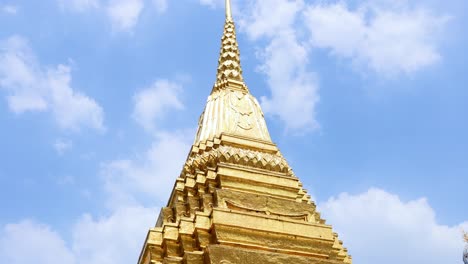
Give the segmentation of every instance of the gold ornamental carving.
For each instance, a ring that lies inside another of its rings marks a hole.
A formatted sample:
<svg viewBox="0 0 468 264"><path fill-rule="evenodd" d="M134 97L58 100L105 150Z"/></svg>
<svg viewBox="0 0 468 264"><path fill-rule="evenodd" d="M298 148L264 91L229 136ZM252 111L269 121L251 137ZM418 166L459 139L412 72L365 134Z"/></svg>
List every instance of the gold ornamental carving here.
<svg viewBox="0 0 468 264"><path fill-rule="evenodd" d="M257 100L250 92L243 80L239 49L231 11L230 0L226 0L226 17L215 84L207 100L205 108L199 120L198 129L194 142L180 174L177 178L167 205L162 208L155 227L150 229L141 252L138 264L240 264L246 263L283 264L293 263L298 264L352 264L352 259L337 234L322 218L310 196L270 137L263 113Z"/></svg>
<svg viewBox="0 0 468 264"><path fill-rule="evenodd" d="M293 173L284 157L279 154L272 154L259 151L228 146L219 146L217 148L189 157L185 164L183 172L193 174L197 170L205 170L210 167L214 167L216 163L223 162L247 166L268 170L286 173L293 177Z"/></svg>
<svg viewBox="0 0 468 264"><path fill-rule="evenodd" d="M271 142L271 140L264 117L263 113L258 102L250 93L230 88L224 88L212 93L209 97L205 108L200 118L198 131L194 144L204 143L207 140L211 140L215 137L219 137L223 133L225 133L254 138Z"/></svg>
<svg viewBox="0 0 468 264"><path fill-rule="evenodd" d="M229 103L231 108L235 114L233 125L237 125L240 128L246 130L251 130L253 127L254 119L252 115L254 111L254 107L248 99L244 97L248 96L244 93L239 91L234 91L229 94ZM231 128L231 130L235 130L235 128Z"/></svg>

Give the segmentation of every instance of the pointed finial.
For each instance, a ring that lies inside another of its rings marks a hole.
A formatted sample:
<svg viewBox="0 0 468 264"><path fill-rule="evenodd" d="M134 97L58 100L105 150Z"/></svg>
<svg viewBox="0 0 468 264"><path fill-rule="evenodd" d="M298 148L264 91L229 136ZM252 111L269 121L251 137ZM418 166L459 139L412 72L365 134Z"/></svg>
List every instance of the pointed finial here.
<svg viewBox="0 0 468 264"><path fill-rule="evenodd" d="M237 40L236 36L235 25L232 17L231 0L226 0L226 19L224 27L224 32L222 37L220 54L217 75L217 80L213 89L213 92L217 90L222 87L226 87L227 82L236 83L240 90L248 91L247 87L243 81L241 65L240 60L240 54Z"/></svg>
<svg viewBox="0 0 468 264"><path fill-rule="evenodd" d="M233 21L232 15L231 2L230 0L226 0L226 20L229 21Z"/></svg>

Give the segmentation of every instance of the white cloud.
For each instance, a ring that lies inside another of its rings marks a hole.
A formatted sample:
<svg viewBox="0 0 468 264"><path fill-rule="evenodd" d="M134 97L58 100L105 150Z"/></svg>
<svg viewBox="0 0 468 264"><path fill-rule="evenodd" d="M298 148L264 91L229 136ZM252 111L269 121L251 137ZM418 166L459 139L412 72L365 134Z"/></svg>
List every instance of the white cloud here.
<svg viewBox="0 0 468 264"><path fill-rule="evenodd" d="M200 4L208 6L212 8L220 7L224 6L225 0L199 0L200 2Z"/></svg>
<svg viewBox="0 0 468 264"><path fill-rule="evenodd" d="M309 6L304 13L305 22L311 33L311 44L317 47L330 49L332 54L339 57L351 59L355 65L363 66L371 69L377 73L386 76L394 76L401 73L410 74L438 62L442 58L437 47L440 40L440 34L447 22L447 17L435 15L430 11L422 7L410 7L406 1L395 1L394 3L384 2L385 9L378 2L372 4L364 3L353 11L343 2L331 4L318 4Z"/></svg>
<svg viewBox="0 0 468 264"><path fill-rule="evenodd" d="M0 10L7 14L13 15L17 14L19 8L17 7L19 6L13 5L2 5L4 6L0 6Z"/></svg>
<svg viewBox="0 0 468 264"><path fill-rule="evenodd" d="M168 8L168 0L153 0L153 4L155 7L157 12L162 13L166 12L166 11Z"/></svg>
<svg viewBox="0 0 468 264"><path fill-rule="evenodd" d="M180 85L164 80L158 80L152 86L141 91L134 96L135 109L133 114L135 119L144 127L148 128L153 134L154 138L150 148L141 155L106 162L101 165L100 175L104 184L103 188L106 198L106 202L112 213L108 216L96 219L89 215L85 215L78 221L73 230L73 252L77 255L78 263L89 264L118 264L131 263L137 261L147 230L155 225L159 210L153 207L154 204L165 203L181 170L193 139L194 131L179 131L172 133L157 131L153 125L152 121L163 119L168 113L168 109L180 109L184 107L177 98L177 94L181 89ZM120 256L116 260L115 256Z"/></svg>
<svg viewBox="0 0 468 264"><path fill-rule="evenodd" d="M315 108L319 100L318 87L315 74L307 70L308 58L308 50L302 45L297 40L293 33L284 31L275 36L262 54L263 62L261 69L267 76L268 83L271 93L271 97L261 97L261 104L264 111L268 114L279 117L286 125L286 129L297 132L318 128L318 124L316 120Z"/></svg>
<svg viewBox="0 0 468 264"><path fill-rule="evenodd" d="M299 41L298 34L294 25L299 13L304 5L303 1L273 0L275 1L255 1L248 7L250 11L242 12L242 18L240 24L242 28L253 41L263 37L268 41L265 47L260 47L259 57L261 61L260 70L266 75L271 94L270 97L262 96L261 103L264 111L268 114L277 117L286 124L286 128L293 132L300 132L318 128L315 109L319 100L316 74L308 69L310 50L307 46Z"/></svg>
<svg viewBox="0 0 468 264"><path fill-rule="evenodd" d="M73 147L73 142L69 140L63 139L57 139L54 143L54 148L59 155L62 155Z"/></svg>
<svg viewBox="0 0 468 264"><path fill-rule="evenodd" d="M354 9L348 8L344 1L319 1L319 3L307 3L302 0L278 0L264 1L257 0L245 2L240 6L239 19L240 29L258 46L261 71L266 74L271 94L270 97L262 97L262 105L266 113L277 117L284 122L290 131L301 132L314 129L319 127L316 117L316 106L319 101L317 76L310 68L311 53L316 50L328 50L337 58L350 60L353 67L371 71L382 77L392 77L402 74L410 74L435 64L442 59L438 45L441 37L440 33L445 28L448 18L432 10L427 2L410 2L405 0L393 1L386 0L372 1L362 1L356 4ZM213 7L223 6L222 1L200 0L201 4Z"/></svg>
<svg viewBox="0 0 468 264"><path fill-rule="evenodd" d="M77 223L73 229L73 251L77 257L78 263L83 264L119 264L136 263L138 259L140 251L143 245L146 234L151 227L155 225L157 215L160 211L155 208L147 208L139 206L133 207L123 207L116 210L109 216L96 219L89 215L84 215Z"/></svg>
<svg viewBox="0 0 468 264"><path fill-rule="evenodd" d="M96 219L87 214L83 215L72 228L71 246L67 245L59 234L47 226L27 220L14 224L7 224L0 232L0 263L17 264L27 264L31 263L46 264L119 264L136 263L147 232L156 223L156 219L159 209L136 206L134 207L123 207L113 211L110 215Z"/></svg>
<svg viewBox="0 0 468 264"><path fill-rule="evenodd" d="M43 85L39 84L37 78L44 82L45 77L41 76L43 74L40 69L33 54L24 38L18 36L14 36L4 41L0 42L0 87L9 91L8 100L10 110L16 113L20 113L26 111L34 111L45 110L49 107L43 95L45 93Z"/></svg>
<svg viewBox="0 0 468 264"><path fill-rule="evenodd" d="M260 37L268 37L275 38L284 31L296 31L292 27L300 12L303 8L304 4L302 0L277 0L263 1L257 0L251 2L251 4L244 7L245 11L241 13L239 23L243 29L252 40L256 40Z"/></svg>
<svg viewBox="0 0 468 264"><path fill-rule="evenodd" d="M145 4L144 0L108 0L105 4L100 0L58 0L62 9L78 12L85 12L93 9L104 12L111 23L113 30L127 32L131 32L138 22L140 16ZM164 12L167 8L167 2L164 0L152 0L158 12Z"/></svg>
<svg viewBox="0 0 468 264"><path fill-rule="evenodd" d="M47 76L48 76L49 86L52 98L52 106L55 117L61 127L75 130L82 126L89 126L98 130L104 130L102 108L92 99L78 92L75 92L70 86L71 76L69 67L61 65L55 69L49 70Z"/></svg>
<svg viewBox="0 0 468 264"><path fill-rule="evenodd" d="M61 237L48 227L35 224L26 229L24 223L7 225L7 230L11 226L17 227L14 235L0 233L0 263L25 264L30 263L35 258L37 264L75 264L123 264L136 262L145 238L148 229L155 225L159 209L152 206L144 207L144 203L156 204L167 199L177 178L187 154L194 131L182 133L158 133L152 145L143 156L139 156L126 160L118 160L103 164L101 174L104 184L104 191L110 209L110 213L100 217L94 217L88 214L81 216L73 226L70 246L65 245ZM19 243L27 236L27 243Z"/></svg>
<svg viewBox="0 0 468 264"><path fill-rule="evenodd" d="M133 96L134 104L133 117L146 131L156 131L155 122L157 121L161 121L167 114L169 110L180 110L184 108L184 106L179 98L182 88L179 84L164 79L162 80L158 80L149 87L142 90Z"/></svg>
<svg viewBox="0 0 468 264"><path fill-rule="evenodd" d="M59 4L62 9L64 9L72 11L81 12L86 11L90 9L95 9L99 7L100 5L100 0L58 0Z"/></svg>
<svg viewBox="0 0 468 264"><path fill-rule="evenodd" d="M77 263L73 254L59 234L52 230L47 226L35 223L29 220L26 220L15 224L9 224L3 227L0 231L0 263L17 264L26 264L30 263L41 264L72 264Z"/></svg>
<svg viewBox="0 0 468 264"><path fill-rule="evenodd" d="M396 195L377 189L370 189L369 191L356 195L344 193L323 203L319 207L328 223L332 224L352 256L354 262L365 264L377 263L388 264L398 263L402 264L419 263L435 264L446 263L458 263L461 259L463 245L460 228L468 229L468 222L452 226L447 226L437 223L435 213L428 203L426 199L421 199L405 202ZM49 227L26 220L15 224L8 224L0 230L0 263L23 264L31 263L46 264L95 264L121 264L135 262L138 257L147 230L155 224L158 209L138 205L124 206L114 209L109 215L97 218L85 214L73 225L70 247L66 244L61 236Z"/></svg>
<svg viewBox="0 0 468 264"><path fill-rule="evenodd" d="M80 263L87 264L103 264L110 263L115 264L135 262L138 258L146 233L150 227L154 226L159 212L153 205L166 202L173 188L176 179L181 171L193 138L194 131L177 131L173 133L162 132L154 127L153 121L160 120L169 114L168 109L182 109L183 105L177 97L182 88L178 84L165 80L158 80L151 86L137 93L134 98L135 106L133 116L142 126L151 131L154 138L150 147L141 155L137 155L124 159L118 159L101 164L100 176L104 184L103 188L108 208L112 211L111 215L102 218L96 219L89 215L84 215L75 226L73 234L73 249ZM105 249L101 246L105 244ZM115 259L116 254L119 258Z"/></svg>
<svg viewBox="0 0 468 264"><path fill-rule="evenodd" d="M110 1L107 7L107 14L110 19L113 28L118 31L131 31L138 21L141 13L144 7L144 3L143 0L114 0Z"/></svg>
<svg viewBox="0 0 468 264"><path fill-rule="evenodd" d="M59 185L65 186L66 185L71 185L75 184L75 179L74 177L70 175L68 175L58 178L57 183Z"/></svg>
<svg viewBox="0 0 468 264"><path fill-rule="evenodd" d="M463 245L460 233L461 226L468 227L468 222L455 226L447 226L437 223L435 213L425 198L406 202L402 201L398 196L378 189L371 189L365 193L354 195L344 193L335 198L330 199L319 207L328 223L333 225L353 257L353 262L364 264L378 263L385 264L397 263L401 264L420 263L434 264L447 263L460 263Z"/></svg>
<svg viewBox="0 0 468 264"><path fill-rule="evenodd" d="M133 28L137 25L146 5L149 0L74 0L58 0L60 7L64 10L78 12L84 12L92 10L99 11L96 13L105 15L111 24L113 30L117 32L132 32ZM166 12L168 8L168 0L151 0L152 5L158 14L162 14Z"/></svg>
<svg viewBox="0 0 468 264"><path fill-rule="evenodd" d="M125 204L133 205L140 203L148 198L152 201L165 201L172 190L176 179L181 171L192 141L193 131L185 131L174 133L158 133L153 143L143 156L138 156L127 159L116 160L102 164L101 176L103 177L106 190L109 194L108 206L113 207Z"/></svg>
<svg viewBox="0 0 468 264"><path fill-rule="evenodd" d="M0 232L0 263L23 264L33 263L44 264L123 264L136 262L148 230L155 225L159 210L153 206L160 199L167 199L180 170L189 148L188 137L193 131L189 133L178 133L174 134L158 133L151 148L143 156L123 161L114 161L103 165L101 175L104 182L104 194L108 201L110 212L98 217L87 214L82 215L71 228L70 245L66 245L61 237L49 227L28 222L7 225L4 232ZM73 183L73 178L65 177L58 184L68 184ZM152 205L147 207L143 206L146 202Z"/></svg>
<svg viewBox="0 0 468 264"><path fill-rule="evenodd" d="M71 86L71 70L69 66L63 65L59 65L51 68L45 67L40 65L25 39L18 36L13 36L0 43L0 88L3 88L7 94L7 99L10 110L15 113L20 114L29 111L47 111L51 112L59 126L63 129L72 130L76 131L83 127L88 127L100 131L104 131L103 118L103 110L94 100L74 90Z"/></svg>

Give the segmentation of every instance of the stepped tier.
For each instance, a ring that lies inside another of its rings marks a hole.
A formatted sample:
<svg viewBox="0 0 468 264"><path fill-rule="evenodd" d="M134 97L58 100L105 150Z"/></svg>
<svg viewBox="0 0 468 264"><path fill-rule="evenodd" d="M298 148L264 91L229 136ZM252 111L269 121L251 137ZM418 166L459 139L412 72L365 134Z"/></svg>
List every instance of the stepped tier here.
<svg viewBox="0 0 468 264"><path fill-rule="evenodd" d="M230 1L226 0L226 17L216 81L200 119L197 135L179 177L177 178L167 206L162 209L155 228L150 229L139 259L139 264L175 263L180 264L220 264L250 263L341 264L352 264L351 258L331 226L326 224L311 199L277 147L271 140L263 114L258 102L250 93L243 79L237 40L231 12Z"/></svg>

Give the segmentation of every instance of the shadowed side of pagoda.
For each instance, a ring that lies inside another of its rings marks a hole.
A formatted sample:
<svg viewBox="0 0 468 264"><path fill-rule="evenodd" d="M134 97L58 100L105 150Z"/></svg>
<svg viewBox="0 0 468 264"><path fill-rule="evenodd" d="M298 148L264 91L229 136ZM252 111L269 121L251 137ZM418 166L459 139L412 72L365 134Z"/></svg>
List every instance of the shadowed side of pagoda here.
<svg viewBox="0 0 468 264"><path fill-rule="evenodd" d="M155 227L149 231L139 259L139 264L162 263L192 263L196 264L219 263L272 263L325 264L352 263L351 258L330 225L325 224L311 199L275 144L271 141L263 114L258 102L250 93L243 80L239 53L234 24L230 10L230 1L226 0L226 18L216 82L208 99L205 109L200 118L197 135L181 173L177 179L167 206L162 209Z"/></svg>

